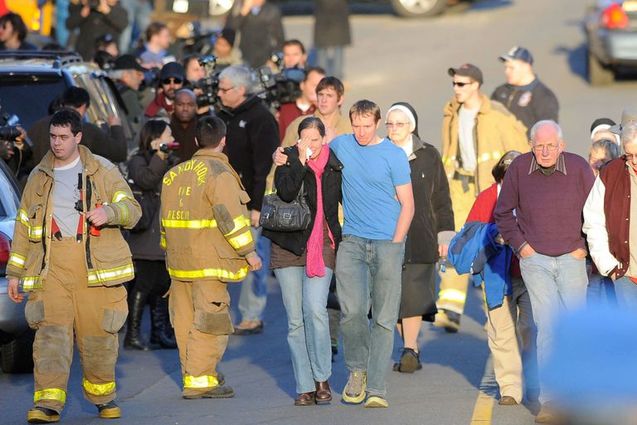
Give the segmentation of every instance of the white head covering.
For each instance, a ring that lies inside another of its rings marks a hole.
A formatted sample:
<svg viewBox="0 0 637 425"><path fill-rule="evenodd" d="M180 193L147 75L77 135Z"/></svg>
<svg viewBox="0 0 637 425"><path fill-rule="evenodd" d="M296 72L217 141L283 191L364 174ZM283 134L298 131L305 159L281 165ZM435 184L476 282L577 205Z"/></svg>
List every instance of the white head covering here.
<svg viewBox="0 0 637 425"><path fill-rule="evenodd" d="M393 111L400 111L404 113L409 121L410 125L410 133L413 133L416 127L416 121L414 116L412 112L406 107L402 105L393 105L393 106L389 108L387 112L387 116Z"/></svg>

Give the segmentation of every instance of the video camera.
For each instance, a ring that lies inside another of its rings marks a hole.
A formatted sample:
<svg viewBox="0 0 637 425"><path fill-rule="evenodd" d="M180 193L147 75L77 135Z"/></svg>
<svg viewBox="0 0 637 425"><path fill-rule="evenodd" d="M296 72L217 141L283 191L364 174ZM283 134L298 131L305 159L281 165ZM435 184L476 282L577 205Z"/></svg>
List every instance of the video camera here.
<svg viewBox="0 0 637 425"><path fill-rule="evenodd" d="M216 57L213 55L204 55L206 56L201 56L197 59L200 65L204 68L206 76L198 81L193 85L193 89L199 89L203 92L197 96L197 107L214 106L219 104L220 100L217 93L219 84L219 72L216 72Z"/></svg>
<svg viewBox="0 0 637 425"><path fill-rule="evenodd" d="M271 60L281 71L275 75L269 66L264 66L257 69L257 77L263 89L260 95L266 103L277 109L283 104L295 102L301 95L300 83L305 79L306 71L301 68L285 68L281 69L283 62L283 57L282 52L276 52L271 56Z"/></svg>
<svg viewBox="0 0 637 425"><path fill-rule="evenodd" d="M9 114L3 111L2 105L0 103L0 140L12 142L15 142L16 139L21 136L21 132L18 128L19 124L19 118L14 114Z"/></svg>

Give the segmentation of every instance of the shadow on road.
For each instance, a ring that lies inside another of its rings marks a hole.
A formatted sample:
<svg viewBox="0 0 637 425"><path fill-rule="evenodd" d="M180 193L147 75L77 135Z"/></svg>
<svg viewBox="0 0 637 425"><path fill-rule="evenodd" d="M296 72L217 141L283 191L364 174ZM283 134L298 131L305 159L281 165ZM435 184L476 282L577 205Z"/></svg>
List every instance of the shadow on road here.
<svg viewBox="0 0 637 425"><path fill-rule="evenodd" d="M581 43L579 46L571 47L561 45L555 46L554 53L565 56L570 69L573 74L581 78L582 80L587 81L587 71L586 67L587 53L587 48L585 43Z"/></svg>

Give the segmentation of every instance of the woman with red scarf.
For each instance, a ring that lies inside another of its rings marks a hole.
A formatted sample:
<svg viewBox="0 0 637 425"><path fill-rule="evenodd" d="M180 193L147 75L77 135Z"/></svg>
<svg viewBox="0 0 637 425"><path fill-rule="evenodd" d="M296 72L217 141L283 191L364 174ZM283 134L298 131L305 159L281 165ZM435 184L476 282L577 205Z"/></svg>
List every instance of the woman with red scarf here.
<svg viewBox="0 0 637 425"><path fill-rule="evenodd" d="M331 374L331 346L327 308L327 298L335 264L336 249L341 238L341 229L338 219L338 206L341 201L341 173L342 165L330 150L325 138L325 128L321 120L315 117L308 117L299 124L299 143L283 151L288 157L287 163L277 168L275 175L275 188L280 198L287 202L294 200L301 190L310 208L312 219L307 229L294 232L274 232L264 230L263 234L272 241L271 266L280 284L282 296L288 319L288 337L298 396L293 404L300 406L329 403L332 398L328 380Z"/></svg>

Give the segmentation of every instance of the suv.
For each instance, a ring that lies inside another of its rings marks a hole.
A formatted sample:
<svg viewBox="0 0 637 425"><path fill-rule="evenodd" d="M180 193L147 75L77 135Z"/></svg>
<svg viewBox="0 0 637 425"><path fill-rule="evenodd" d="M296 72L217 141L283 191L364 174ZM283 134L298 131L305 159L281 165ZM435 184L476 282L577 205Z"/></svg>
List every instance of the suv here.
<svg viewBox="0 0 637 425"><path fill-rule="evenodd" d="M87 120L99 126L107 125L109 116L116 116L121 120L125 135L128 141L129 151L133 149L133 132L122 108L118 92L106 73L93 64L84 62L77 53L62 51L0 51L0 106L4 114L16 116L22 126L27 129L35 122L49 113L54 101L70 86L80 86L89 92L91 102L87 112Z"/></svg>
<svg viewBox="0 0 637 425"><path fill-rule="evenodd" d="M6 268L8 261L16 214L19 206L19 194L18 187L8 167L0 159L0 366L3 372L7 373L28 372L33 369L32 354L33 332L29 329L24 314L24 303L16 304L9 299L7 292Z"/></svg>

